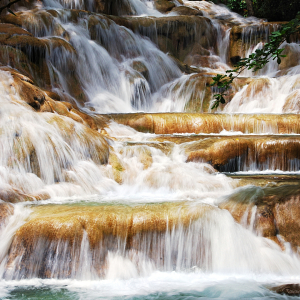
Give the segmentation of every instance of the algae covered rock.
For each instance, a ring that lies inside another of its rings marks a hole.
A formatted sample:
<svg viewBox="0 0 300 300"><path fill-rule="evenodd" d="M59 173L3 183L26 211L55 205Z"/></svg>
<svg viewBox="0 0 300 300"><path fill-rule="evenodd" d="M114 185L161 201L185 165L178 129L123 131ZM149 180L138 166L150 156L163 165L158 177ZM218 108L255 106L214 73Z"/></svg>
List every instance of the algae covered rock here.
<svg viewBox="0 0 300 300"><path fill-rule="evenodd" d="M21 226L16 233L9 251L9 257L7 263L7 268L16 263L19 270L17 276L38 276L42 278L67 278L77 276L82 271L80 263L83 259L81 245L85 245L88 252L84 252L87 260L90 252L94 257L92 267L96 276L104 276L107 269L107 259L111 251L116 251L120 245L125 246L123 250L137 252L144 248L144 242L153 240L152 246L147 248L145 255L161 264L161 258L166 259L163 254L157 256L159 248L167 251L167 247L163 241L164 235L169 234L176 229L189 228L193 222L212 209L209 205L199 205L191 208L183 202L172 203L152 204L132 206L116 205L76 206L62 205L47 205L36 207L28 222ZM60 258L60 267L56 268L46 263L53 254ZM34 256L39 262L34 266L32 262ZM21 257L20 261L16 261L17 257ZM41 254L36 257L37 251Z"/></svg>
<svg viewBox="0 0 300 300"><path fill-rule="evenodd" d="M102 118L108 118L116 122L133 128L138 131L159 134L190 133L219 133L224 130L229 131L239 131L243 133L258 133L265 132L266 125L269 133L283 134L284 133L300 133L299 115L295 115L255 114L212 114L190 113L158 113L154 114L148 113L133 113L131 114L113 114L103 115Z"/></svg>
<svg viewBox="0 0 300 300"><path fill-rule="evenodd" d="M297 159L300 148L300 141L296 138L284 138L262 137L258 136L253 138L237 136L235 137L223 137L200 139L192 144L188 144L185 148L188 157L187 161L201 161L210 162L217 170L228 172L233 172L246 170L251 166L255 166L256 169L262 169L266 167L266 163L270 168L285 170L295 170L291 166L293 160ZM224 148L227 151L224 153ZM281 160L283 156L285 159Z"/></svg>
<svg viewBox="0 0 300 300"><path fill-rule="evenodd" d="M285 249L284 242L289 242L295 252L299 252L300 247L299 222L299 207L300 191L299 184L296 183L292 185L284 184L276 187L257 187L251 186L240 188L236 192L229 196L228 201L222 202L219 206L220 208L228 210L232 215L236 221L245 227L256 232L257 234L267 238L275 242L283 249Z"/></svg>

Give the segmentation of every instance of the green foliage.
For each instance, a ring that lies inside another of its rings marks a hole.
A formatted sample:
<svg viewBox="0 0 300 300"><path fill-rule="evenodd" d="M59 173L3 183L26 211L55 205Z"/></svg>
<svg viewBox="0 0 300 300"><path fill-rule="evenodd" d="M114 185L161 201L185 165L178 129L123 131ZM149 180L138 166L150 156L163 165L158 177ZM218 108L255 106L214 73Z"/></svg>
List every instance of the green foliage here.
<svg viewBox="0 0 300 300"><path fill-rule="evenodd" d="M264 45L262 49L258 49L247 58L241 59L234 67L234 69L225 71L229 75L223 75L219 74L213 78L213 82L210 86L217 86L222 92L214 95L215 100L213 104L212 109L217 108L221 104L225 104L226 100L225 99L226 93L232 84L234 79L238 77L246 68L255 72L263 68L271 59L276 60L279 65L281 62L281 58L286 56L281 54L285 49L279 49L280 45L285 41L289 41L290 36L300 31L300 11L296 17L287 24L283 25L281 29L272 33L270 37L270 41Z"/></svg>
<svg viewBox="0 0 300 300"><path fill-rule="evenodd" d="M265 18L269 21L288 21L296 17L297 12L300 11L300 1L298 0L261 0L256 2L256 4L254 4L254 8L255 16L259 18Z"/></svg>
<svg viewBox="0 0 300 300"><path fill-rule="evenodd" d="M269 21L287 21L293 19L296 15L298 11L300 11L300 0L252 0L254 11L255 17L267 19ZM246 17L248 14L246 2L245 0L213 0L214 3L220 4L224 4L234 11Z"/></svg>
<svg viewBox="0 0 300 300"><path fill-rule="evenodd" d="M246 2L245 0L213 0L214 3L219 4L223 4L225 5L231 10L238 13L243 16L247 18L248 14ZM252 0L254 6L256 6L259 0Z"/></svg>
<svg viewBox="0 0 300 300"><path fill-rule="evenodd" d="M228 0L226 1L228 8L229 8L233 11L238 13L244 16L245 17L249 16L248 15L247 7L246 2L245 0ZM258 6L258 0L252 0L254 8Z"/></svg>
<svg viewBox="0 0 300 300"><path fill-rule="evenodd" d="M247 9L246 1L244 0L231 0L227 1L227 7L234 11L239 13L240 14L245 16Z"/></svg>

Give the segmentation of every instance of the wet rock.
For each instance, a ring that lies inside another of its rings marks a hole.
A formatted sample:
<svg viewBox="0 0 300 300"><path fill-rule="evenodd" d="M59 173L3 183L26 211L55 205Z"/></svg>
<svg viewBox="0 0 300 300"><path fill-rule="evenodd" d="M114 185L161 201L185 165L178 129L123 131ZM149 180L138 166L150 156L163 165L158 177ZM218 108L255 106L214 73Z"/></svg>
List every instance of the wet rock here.
<svg viewBox="0 0 300 300"><path fill-rule="evenodd" d="M36 110L40 110L41 106L44 104L46 97L44 92L39 88L35 86L31 83L27 81L22 80L19 76L14 76L14 83L13 85L16 90L20 96L22 100L29 104L30 106Z"/></svg>
<svg viewBox="0 0 300 300"><path fill-rule="evenodd" d="M168 92L170 96L168 97L176 101L181 97L184 99L185 103L184 111L187 113L204 112L211 112L212 103L214 93L219 92L219 91L211 86L213 74L209 74L201 73L201 69L199 65L198 73L199 71L200 73L192 75L186 80L182 81L178 81L177 85L172 85ZM231 101L237 91L238 91L245 85L251 81L251 79L245 78L237 78L232 85L225 98L227 102ZM198 56L201 57L201 61L207 58L204 56ZM223 109L225 105L220 104L220 109Z"/></svg>
<svg viewBox="0 0 300 300"><path fill-rule="evenodd" d="M268 42L268 37L271 32L278 30L282 22L266 22L256 25L251 25L245 26L243 25L233 26L230 33L229 58L233 66L239 59L246 56L246 52L252 47L256 46L260 42Z"/></svg>
<svg viewBox="0 0 300 300"><path fill-rule="evenodd" d="M185 6L175 6L171 11L171 13L175 13L179 15L188 15L203 16L203 12L197 9Z"/></svg>
<svg viewBox="0 0 300 300"><path fill-rule="evenodd" d="M221 62L217 56L206 56L195 54L197 55L189 55L185 60L185 62L189 65L191 65L204 68L216 69L218 68L217 63Z"/></svg>
<svg viewBox="0 0 300 300"><path fill-rule="evenodd" d="M102 130L107 127L110 121L110 119L105 115L92 115L93 120L95 123L97 127L97 128Z"/></svg>
<svg viewBox="0 0 300 300"><path fill-rule="evenodd" d="M202 161L209 162L217 169L221 171L232 172L243 170L246 166L255 165L257 169L263 169L266 163L272 168L284 170L290 170L290 162L298 158L298 152L300 149L300 142L297 138L287 139L268 137L260 137L252 138L240 136L238 137L212 137L201 140L185 146L185 150L188 157L187 161ZM281 160L283 156L286 160ZM224 153L224 148L227 151Z"/></svg>
<svg viewBox="0 0 300 300"><path fill-rule="evenodd" d="M65 76L65 83L70 87L71 95L75 97L78 101L83 103L86 99L81 87L74 73L76 52L72 45L63 38L58 37L40 38L33 36L29 31L31 31L37 36L49 35L49 32L53 31L52 35L65 36L66 31L57 23L49 12L36 10L28 12L17 13L17 16L4 18L4 22L10 22L17 25L7 24L0 25L0 46L4 50L0 56L0 60L4 65L8 64L34 80L37 85L46 89L50 89L57 84L59 86L59 79L56 74L49 70L49 60L56 61L58 57L64 56L64 64L56 65ZM19 27L19 26L26 27L28 31Z"/></svg>
<svg viewBox="0 0 300 300"><path fill-rule="evenodd" d="M113 114L109 115L106 116L110 118L115 121L118 120L117 123L118 123L129 126L141 132L154 132L153 127L153 122L152 115L144 114L132 114L128 115L118 114L115 115Z"/></svg>
<svg viewBox="0 0 300 300"><path fill-rule="evenodd" d="M156 142L155 141L151 142L147 141L147 143L145 144L142 142L127 142L126 145L129 146L143 145L147 145L148 147L155 148L161 151L165 154L168 155L172 152L174 145L174 143L166 142L162 141Z"/></svg>
<svg viewBox="0 0 300 300"><path fill-rule="evenodd" d="M0 63L3 65L8 65L13 68L18 70L23 74L31 79L33 79L34 74L38 73L35 67L29 60L27 56L20 50L10 46L4 45L0 45Z"/></svg>
<svg viewBox="0 0 300 300"><path fill-rule="evenodd" d="M260 133L265 131L266 126L268 126L268 132L277 133L300 133L299 115L276 115L272 114L256 115L240 115L212 114L190 113L159 113L155 114L147 113L134 114L111 114L103 116L105 118L109 118L120 124L126 125L131 127L138 131L160 134L189 133L219 133L224 130L231 131L240 131L244 133Z"/></svg>
<svg viewBox="0 0 300 300"><path fill-rule="evenodd" d="M139 161L143 164L143 168L144 170L149 168L152 165L153 161L152 155L150 149L147 147L141 147L141 145L138 149L139 153L139 158L138 156Z"/></svg>
<svg viewBox="0 0 300 300"><path fill-rule="evenodd" d="M300 111L300 90L295 90L289 94L285 100L285 103L283 107L283 113L299 113Z"/></svg>
<svg viewBox="0 0 300 300"><path fill-rule="evenodd" d="M15 15L11 14L2 15L0 19L1 23L9 23L5 25L7 25L11 26L11 24L14 25L21 27L22 27L22 19L21 17L22 13L15 13Z"/></svg>
<svg viewBox="0 0 300 300"><path fill-rule="evenodd" d="M32 197L36 200L47 200L51 198L51 197L49 193L45 191L39 191L41 192L37 192L30 195Z"/></svg>
<svg viewBox="0 0 300 300"><path fill-rule="evenodd" d="M10 67L6 66L2 66L1 68L0 66L0 70L8 72L10 72L10 73L13 77L14 78L18 78L18 79L31 84L34 84L33 80L29 77L26 76L15 70Z"/></svg>
<svg viewBox="0 0 300 300"><path fill-rule="evenodd" d="M134 60L132 63L132 68L138 72L147 80L149 80L149 71L146 66L143 62L138 60Z"/></svg>
<svg viewBox="0 0 300 300"><path fill-rule="evenodd" d="M71 114L76 115L82 119L85 125L89 126L90 128L94 130L98 130L98 126L96 121L94 120L93 116L88 115L88 114L81 111L80 111L78 107L74 108L71 108L70 111ZM69 102L68 104L70 104Z"/></svg>
<svg viewBox="0 0 300 300"><path fill-rule="evenodd" d="M10 203L15 203L28 201L32 201L34 200L32 196L24 194L23 192L17 189L8 188L6 189L1 189L0 192L0 200Z"/></svg>
<svg viewBox="0 0 300 300"><path fill-rule="evenodd" d="M35 63L39 64L45 57L47 49L47 43L45 40L39 39L30 35L9 35L6 40L2 40L2 44L21 49L29 58L33 63Z"/></svg>
<svg viewBox="0 0 300 300"><path fill-rule="evenodd" d="M29 61L35 63L39 63L45 57L47 46L47 42L44 40L35 37L27 31L19 27L12 24L0 24L0 44L16 48L22 51L28 57Z"/></svg>
<svg viewBox="0 0 300 300"><path fill-rule="evenodd" d="M254 232L258 235L269 239L274 242L283 250L285 250L283 243L278 239L277 234L278 233L276 228L274 215L272 206L264 205L257 204L246 201L238 201L230 196L230 200L222 203L218 206L222 209L228 210L236 222L240 224L244 227Z"/></svg>
<svg viewBox="0 0 300 300"><path fill-rule="evenodd" d="M162 13L165 13L172 10L174 7L175 9L175 5L172 1L166 0L154 0L154 4L156 9Z"/></svg>
<svg viewBox="0 0 300 300"><path fill-rule="evenodd" d="M284 197L284 201L280 203L275 204L274 213L276 221L276 225L279 233L284 240L290 243L294 250L299 251L300 243L300 218L299 220L300 214L300 194L296 195L292 195L287 197Z"/></svg>
<svg viewBox="0 0 300 300"><path fill-rule="evenodd" d="M52 51L58 48L60 48L69 53L70 54L75 54L75 50L73 46L70 43L63 39L58 37L52 37L47 40L48 44L48 46L51 50ZM70 70L72 71L74 67L74 65L73 68ZM72 65L70 65L70 69L72 66Z"/></svg>
<svg viewBox="0 0 300 300"><path fill-rule="evenodd" d="M300 54L298 48L300 46L293 44L288 44L284 46L284 50L282 53L282 55L286 55L286 57L283 57L280 66L279 64L279 69L282 70L291 68L296 66L299 65L300 58Z"/></svg>
<svg viewBox="0 0 300 300"><path fill-rule="evenodd" d="M59 95L56 93L52 91L45 91L45 92L47 95L49 97L56 101L60 101L62 100L60 95Z"/></svg>
<svg viewBox="0 0 300 300"><path fill-rule="evenodd" d="M92 129L97 130L98 128L96 123L93 118L87 114L80 111L76 104L73 106L70 102L61 101L61 97L54 92L48 91L43 90L35 85L31 79L10 68L6 67L1 69L9 72L13 75L14 81L13 86L18 93L21 99L31 106L34 110L41 112L49 112L56 113L60 115L69 117L75 121L86 125Z"/></svg>
<svg viewBox="0 0 300 300"><path fill-rule="evenodd" d="M260 205L262 206L258 206L256 213L256 218L254 226L255 229L258 234L264 237L275 237L277 233L277 230L275 224L275 219L273 211L272 206L264 205Z"/></svg>
<svg viewBox="0 0 300 300"><path fill-rule="evenodd" d="M266 186L262 188L251 186L239 189L231 195L229 197L228 201L222 202L219 206L220 208L228 210L237 222L247 228L252 224L252 229L259 235L267 238L277 243L283 251L285 248L284 242L288 242L294 251L299 252L300 238L299 231L300 225L299 221L300 211L299 207L300 195L300 191L299 182L292 185L287 184L275 187Z"/></svg>
<svg viewBox="0 0 300 300"><path fill-rule="evenodd" d="M245 98L249 98L254 97L259 95L257 94L262 94L270 92L267 90L270 88L271 84L270 80L267 78L258 78L258 79L251 81L250 82L245 92Z"/></svg>
<svg viewBox="0 0 300 300"><path fill-rule="evenodd" d="M236 187L240 187L248 185L252 185L262 187L268 186L269 187L273 187L285 185L287 184L291 185L295 185L299 184L300 176L296 175L251 175L227 174L230 178L237 179L236 182Z"/></svg>
<svg viewBox="0 0 300 300"><path fill-rule="evenodd" d="M46 205L36 207L28 222L21 226L16 233L9 251L8 267L16 263L19 271L17 276L38 276L42 278L67 278L81 272L80 265L80 251L82 243L86 238L86 245L94 255L93 266L97 275L101 276L105 270L105 263L109 251L117 250L119 245L124 245L124 250L139 251L142 240L147 239L154 240L178 227L189 228L193 222L213 208L207 205L200 205L191 207L182 203L169 203L133 206L115 205L88 206ZM54 255L60 259L60 268L56 268L47 264L48 259ZM147 251L146 255L155 257L157 253L156 244L153 244ZM34 257L35 265L31 264ZM16 261L17 256L22 258Z"/></svg>
<svg viewBox="0 0 300 300"><path fill-rule="evenodd" d="M297 77L292 86L291 91L293 91L299 89L300 89L300 76L297 76Z"/></svg>
<svg viewBox="0 0 300 300"><path fill-rule="evenodd" d="M9 216L13 215L14 211L14 206L8 203L6 203L0 202L0 228L5 224ZM1 195L0 197L1 199Z"/></svg>
<svg viewBox="0 0 300 300"><path fill-rule="evenodd" d="M4 23L8 23L25 28L31 33L35 36L50 36L48 35L57 36L63 36L66 32L62 25L58 23L55 19L55 17L59 17L57 11L56 14L52 11L41 10L38 8L34 8L36 9L26 10L20 11L15 13L15 15L9 14L1 17L1 21Z"/></svg>
<svg viewBox="0 0 300 300"><path fill-rule="evenodd" d="M251 209L253 208L253 204L249 206L249 203L244 203L232 201L226 201L228 202L224 202L219 205L219 208L223 209L228 210L234 219L237 223L241 223L246 227L248 227L250 222L251 214Z"/></svg>
<svg viewBox="0 0 300 300"><path fill-rule="evenodd" d="M108 164L110 164L112 166L112 170L114 179L117 183L122 184L123 182L122 173L125 169L117 155L111 150L109 155Z"/></svg>
<svg viewBox="0 0 300 300"><path fill-rule="evenodd" d="M111 19L119 25L124 26L132 30L136 33L146 36L152 40L163 52L168 53L182 61L190 54L195 47L201 47L208 50L209 49L215 47L215 39L216 33L212 25L210 20L204 17L196 16L175 16L155 18L119 17L111 17Z"/></svg>
<svg viewBox="0 0 300 300"><path fill-rule="evenodd" d="M176 58L170 55L169 55L176 64L181 71L182 72L186 74L198 73L199 71L199 69L194 67L189 66L189 65L182 62Z"/></svg>
<svg viewBox="0 0 300 300"><path fill-rule="evenodd" d="M213 94L210 84L212 81L211 76L203 76L200 74L195 75L191 75L187 81L183 82L178 82L169 92L172 98L177 99L183 97L187 100L184 108L185 112L189 113L200 112L209 112L211 107L211 102Z"/></svg>
<svg viewBox="0 0 300 300"><path fill-rule="evenodd" d="M276 287L272 288L271 290L279 294L291 296L299 296L300 294L300 285L298 284L286 284Z"/></svg>
<svg viewBox="0 0 300 300"><path fill-rule="evenodd" d="M96 7L95 7L97 12L101 12L110 15L120 16L123 15L132 15L136 13L132 6L131 6L129 1L125 0L97 0L96 3Z"/></svg>
<svg viewBox="0 0 300 300"><path fill-rule="evenodd" d="M88 27L91 37L92 40L97 40L102 44L100 45L105 45L105 41L102 40L101 37L98 32L99 28L103 29L101 30L106 30L110 28L110 26L114 24L114 23L111 19L104 15L90 15L88 18Z"/></svg>
<svg viewBox="0 0 300 300"><path fill-rule="evenodd" d="M240 142L233 138L229 139L223 139L221 138L217 140L210 138L212 139L207 139L193 144L186 147L185 150L188 156L187 161L200 161L209 162L215 167L220 168L220 166L224 165L229 163L231 159L233 159L242 156L246 151L248 147L247 142L243 140ZM224 155L224 149L226 149L226 155Z"/></svg>
<svg viewBox="0 0 300 300"><path fill-rule="evenodd" d="M78 134L80 137L80 143L86 145L89 150L89 159L93 160L96 164L107 164L109 155L109 148L108 144L103 135L96 130L94 130L87 126L82 127L77 129L79 130ZM48 116L48 123L59 128L62 136L68 144L72 144L72 140L74 139L74 133L76 122L70 118L66 118L65 116L61 116L57 114L52 114Z"/></svg>
<svg viewBox="0 0 300 300"><path fill-rule="evenodd" d="M20 26L16 26L13 24L0 23L0 42L2 42L6 40L8 38L14 35L17 35L33 36L31 33L24 29L19 27Z"/></svg>

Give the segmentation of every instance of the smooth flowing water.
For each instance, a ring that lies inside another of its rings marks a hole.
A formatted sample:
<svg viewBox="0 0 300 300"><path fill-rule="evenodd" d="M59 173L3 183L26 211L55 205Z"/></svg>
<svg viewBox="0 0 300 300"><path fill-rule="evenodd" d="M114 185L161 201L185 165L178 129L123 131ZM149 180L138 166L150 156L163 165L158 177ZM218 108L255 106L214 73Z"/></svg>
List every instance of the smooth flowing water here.
<svg viewBox="0 0 300 300"><path fill-rule="evenodd" d="M297 41L284 45L287 56L279 67L273 62L258 74L245 72L240 82L232 88L231 101L212 114L210 109L215 91L208 86L211 77L230 68L232 57L248 55L268 40L269 33L279 27L254 18L243 18L223 7L204 1L169 2L175 7L169 13L158 12L155 1L121 0L117 9L100 1L46 0L35 9L22 11L19 24L39 41L48 44L42 57L31 57L32 61L44 60L43 69L48 75L44 77L32 62L31 77L42 88L49 89L102 124L97 131L73 114L71 109L66 116L49 110L38 112L24 101L12 71L0 69L0 299L261 299L296 299L275 293L273 288L285 284L300 284L300 261L296 237L287 240L281 231L280 206L272 202L282 182L297 187L300 174L299 149L300 49ZM23 63L22 57L13 60L8 46L3 53L9 66L20 69ZM263 199L273 210L270 222L258 199ZM237 29L241 37L238 52L232 43ZM180 10L189 8L190 15L181 15ZM283 189L282 200L291 191ZM265 226L269 226L271 233L265 234ZM98 12L104 6L106 15ZM36 50L27 46L31 55ZM299 201L299 193L291 201Z"/></svg>

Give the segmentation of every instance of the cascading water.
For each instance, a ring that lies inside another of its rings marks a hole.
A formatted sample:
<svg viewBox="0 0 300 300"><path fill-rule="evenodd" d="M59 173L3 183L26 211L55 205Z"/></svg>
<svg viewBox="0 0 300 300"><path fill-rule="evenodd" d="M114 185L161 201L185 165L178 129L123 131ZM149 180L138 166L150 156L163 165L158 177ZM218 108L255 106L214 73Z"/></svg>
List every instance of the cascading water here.
<svg viewBox="0 0 300 300"><path fill-rule="evenodd" d="M229 103L210 115L214 90L209 85L214 74L227 70L239 56L248 55L267 41L269 34L279 26L253 18L243 18L225 8L206 1L157 1L123 0L115 5L109 1L82 1L48 0L34 9L21 12L10 23L18 25L17 33L27 37L28 45L15 47L8 37L0 58L10 67L0 69L0 299L83 299L173 299L220 298L225 299L258 298L287 299L272 291L272 287L287 283L300 284L299 231L299 128L300 50L298 43L283 44L287 56L279 67L274 62L258 74L247 73L233 86Z"/></svg>

